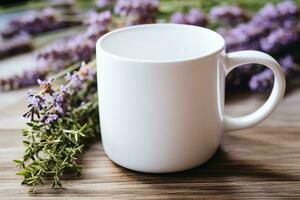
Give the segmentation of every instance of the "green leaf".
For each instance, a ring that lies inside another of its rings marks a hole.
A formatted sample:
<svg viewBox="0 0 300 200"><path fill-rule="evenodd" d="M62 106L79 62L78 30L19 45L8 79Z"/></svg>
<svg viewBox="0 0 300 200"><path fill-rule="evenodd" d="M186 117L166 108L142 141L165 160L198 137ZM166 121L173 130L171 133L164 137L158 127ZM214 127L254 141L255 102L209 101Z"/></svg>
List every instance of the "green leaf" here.
<svg viewBox="0 0 300 200"><path fill-rule="evenodd" d="M26 175L28 175L28 171L26 170L22 170L16 173L16 175L28 176Z"/></svg>

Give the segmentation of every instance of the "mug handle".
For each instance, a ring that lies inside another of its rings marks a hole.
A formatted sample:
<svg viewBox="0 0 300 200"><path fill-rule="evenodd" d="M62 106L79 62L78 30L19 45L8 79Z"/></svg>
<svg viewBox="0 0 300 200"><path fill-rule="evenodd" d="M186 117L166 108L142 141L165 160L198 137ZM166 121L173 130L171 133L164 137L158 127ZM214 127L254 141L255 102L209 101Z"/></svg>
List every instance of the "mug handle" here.
<svg viewBox="0 0 300 200"><path fill-rule="evenodd" d="M224 131L230 131L244 129L256 125L265 119L271 114L278 104L284 95L286 85L285 78L284 74L278 62L274 58L267 54L259 51L248 50L246 51L240 51L227 54L225 60L225 71L226 75L232 70L240 65L254 63L263 65L271 69L274 75L274 85L271 93L269 97L265 103L257 110L252 113L245 116L239 117L230 117L225 115L223 119L224 119Z"/></svg>

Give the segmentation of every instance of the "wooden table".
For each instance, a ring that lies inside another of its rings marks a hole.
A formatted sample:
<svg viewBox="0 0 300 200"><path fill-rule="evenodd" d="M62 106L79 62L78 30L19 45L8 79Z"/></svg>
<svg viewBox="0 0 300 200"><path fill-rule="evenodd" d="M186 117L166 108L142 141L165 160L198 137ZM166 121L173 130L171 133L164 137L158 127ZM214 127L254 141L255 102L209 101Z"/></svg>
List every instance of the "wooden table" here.
<svg viewBox="0 0 300 200"><path fill-rule="evenodd" d="M190 171L172 174L147 174L130 171L113 164L105 155L100 142L95 143L83 156L83 172L81 177L68 179L63 181L64 189L50 189L49 185L38 188L35 196L27 194L28 187L20 185L21 177L14 175L17 171L12 161L22 155L22 149L20 129L23 127L24 121L20 116L25 110L25 104L26 90L4 93L0 93L0 199L81 199L167 199L176 198L181 199L185 198L196 199L204 197L209 198L216 198L239 199L248 197L256 199L261 198L268 199L293 197L300 200L300 89L292 89L287 95L273 115L257 127L241 131L224 134L221 146L213 158L203 165ZM234 115L248 113L262 104L266 97L261 95L247 95L243 94L230 99L226 107L226 112Z"/></svg>

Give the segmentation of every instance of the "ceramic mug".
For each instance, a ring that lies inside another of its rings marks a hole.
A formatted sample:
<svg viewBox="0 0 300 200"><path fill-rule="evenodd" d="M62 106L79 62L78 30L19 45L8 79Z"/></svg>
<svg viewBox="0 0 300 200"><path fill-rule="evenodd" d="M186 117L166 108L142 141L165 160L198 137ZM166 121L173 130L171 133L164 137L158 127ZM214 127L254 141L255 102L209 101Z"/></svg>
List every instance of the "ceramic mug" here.
<svg viewBox="0 0 300 200"><path fill-rule="evenodd" d="M269 116L284 95L285 87L285 78L280 66L271 56L259 51L240 51L226 54L224 39L217 33L208 29L189 25L169 24L151 24L122 28L108 33L99 39L96 45L101 134L104 150L110 159L123 167L142 172L159 173L182 171L195 167L205 162L212 157L219 145L223 132L247 128L257 124ZM269 98L257 111L242 117L229 117L224 114L224 98L225 76L233 69L240 65L254 63L264 65L273 71L275 79L273 89Z"/></svg>

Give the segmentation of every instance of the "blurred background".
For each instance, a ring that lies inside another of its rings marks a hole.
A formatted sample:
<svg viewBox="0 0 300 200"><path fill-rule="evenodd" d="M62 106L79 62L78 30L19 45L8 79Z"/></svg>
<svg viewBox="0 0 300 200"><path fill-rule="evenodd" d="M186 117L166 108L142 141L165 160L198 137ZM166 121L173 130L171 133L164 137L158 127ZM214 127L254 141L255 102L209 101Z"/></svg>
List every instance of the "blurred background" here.
<svg viewBox="0 0 300 200"><path fill-rule="evenodd" d="M62 75L75 69L82 61L89 62L95 58L95 41L105 33L119 27L145 23L166 22L189 24L206 27L216 30L225 38L227 51L251 49L263 51L275 57L280 63L287 77L289 88L297 87L300 74L299 62L300 38L299 1L235 0L216 1L193 0L86 0L0 0L0 91L5 92L30 87L37 84L37 79L45 79ZM230 73L226 81L227 92L234 92L238 90L268 93L273 83L273 74L267 69L258 65L248 65L239 68Z"/></svg>

